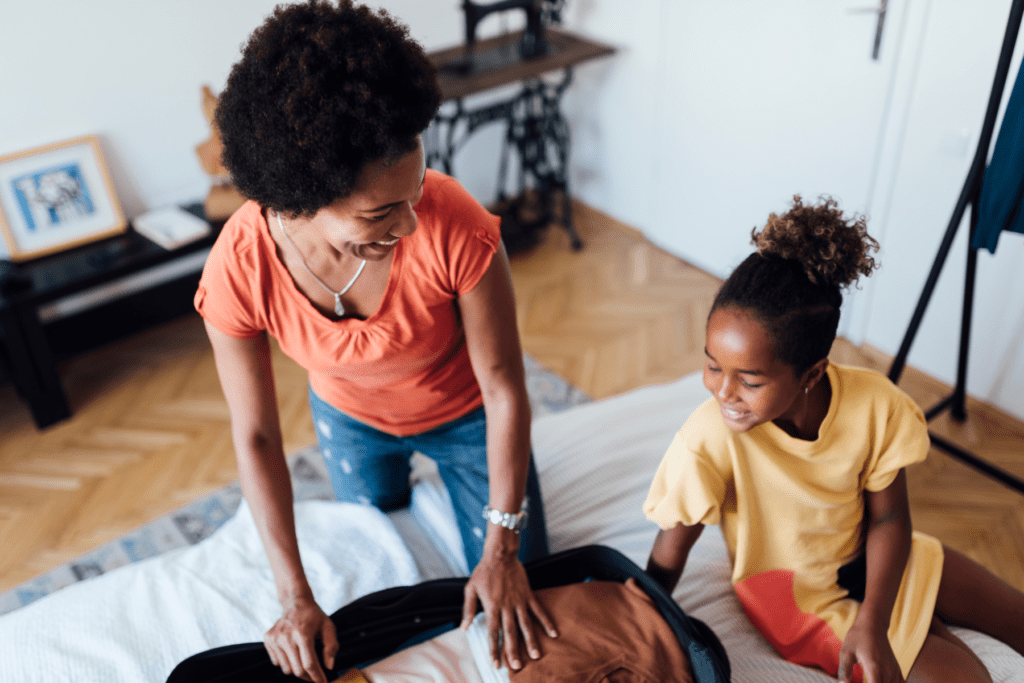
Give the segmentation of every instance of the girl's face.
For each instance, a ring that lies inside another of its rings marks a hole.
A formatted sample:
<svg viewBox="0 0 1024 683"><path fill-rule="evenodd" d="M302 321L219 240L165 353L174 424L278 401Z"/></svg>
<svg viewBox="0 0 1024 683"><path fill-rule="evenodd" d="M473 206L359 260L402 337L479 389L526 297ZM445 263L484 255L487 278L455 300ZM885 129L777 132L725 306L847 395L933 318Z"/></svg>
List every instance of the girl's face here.
<svg viewBox="0 0 1024 683"><path fill-rule="evenodd" d="M706 332L704 384L718 401L724 422L733 431L744 432L769 421L786 422L802 427L806 421L809 401L805 388L812 388L824 371L827 361L821 361L801 376L796 375L793 368L774 357L771 339L762 325L742 309L726 307L716 310L709 319Z"/></svg>

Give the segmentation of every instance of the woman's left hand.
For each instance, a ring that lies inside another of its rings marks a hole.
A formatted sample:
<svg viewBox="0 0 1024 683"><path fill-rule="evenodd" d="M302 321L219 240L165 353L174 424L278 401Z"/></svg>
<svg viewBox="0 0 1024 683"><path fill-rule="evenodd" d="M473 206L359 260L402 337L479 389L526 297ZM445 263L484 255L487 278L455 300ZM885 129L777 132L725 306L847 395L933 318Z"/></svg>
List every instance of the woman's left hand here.
<svg viewBox="0 0 1024 683"><path fill-rule="evenodd" d="M515 553L490 552L485 548L484 556L473 572L465 588L465 594L462 629L468 628L476 613L478 602L484 608L492 661L496 669L501 666L501 650L510 669L515 670L521 669L519 638L521 633L530 659L538 659L541 655L534 619L551 638L558 637L553 622L533 594L524 569Z"/></svg>
<svg viewBox="0 0 1024 683"><path fill-rule="evenodd" d="M841 648L839 657L838 680L846 682L853 681L853 667L855 663L860 665L864 674L863 679L864 683L903 683L904 679L899 665L884 629L871 627L858 618L848 632Z"/></svg>

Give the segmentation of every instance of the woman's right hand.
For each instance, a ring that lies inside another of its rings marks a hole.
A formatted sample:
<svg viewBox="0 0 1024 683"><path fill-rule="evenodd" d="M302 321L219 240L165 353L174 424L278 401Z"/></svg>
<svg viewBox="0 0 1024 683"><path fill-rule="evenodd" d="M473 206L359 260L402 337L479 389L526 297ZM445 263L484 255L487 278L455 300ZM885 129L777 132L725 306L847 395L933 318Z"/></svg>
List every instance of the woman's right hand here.
<svg viewBox="0 0 1024 683"><path fill-rule="evenodd" d="M338 644L334 625L312 597L301 563L296 534L290 474L284 455L269 339L266 333L250 338L238 339L221 332L207 322L206 329L213 348L217 370L229 409L242 489L268 557L284 613L263 639L272 662L285 673L318 683L328 683L316 656L316 638L323 643L325 664L332 669Z"/></svg>
<svg viewBox="0 0 1024 683"><path fill-rule="evenodd" d="M328 679L317 658L316 641L318 636L323 645L323 661L328 669L333 669L335 656L339 648L335 626L314 600L303 598L286 605L283 615L264 636L264 643L272 662L284 672L315 683L328 683Z"/></svg>

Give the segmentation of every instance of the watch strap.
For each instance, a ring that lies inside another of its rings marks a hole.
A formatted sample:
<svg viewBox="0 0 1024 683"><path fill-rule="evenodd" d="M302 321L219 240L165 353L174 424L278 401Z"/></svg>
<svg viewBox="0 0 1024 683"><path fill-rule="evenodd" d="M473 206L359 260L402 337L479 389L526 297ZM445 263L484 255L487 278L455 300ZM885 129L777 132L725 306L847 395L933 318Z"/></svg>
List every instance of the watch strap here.
<svg viewBox="0 0 1024 683"><path fill-rule="evenodd" d="M483 518L491 523L513 531L518 534L525 527L527 518L527 502L525 498L521 510L517 513L504 512L487 506L483 507Z"/></svg>

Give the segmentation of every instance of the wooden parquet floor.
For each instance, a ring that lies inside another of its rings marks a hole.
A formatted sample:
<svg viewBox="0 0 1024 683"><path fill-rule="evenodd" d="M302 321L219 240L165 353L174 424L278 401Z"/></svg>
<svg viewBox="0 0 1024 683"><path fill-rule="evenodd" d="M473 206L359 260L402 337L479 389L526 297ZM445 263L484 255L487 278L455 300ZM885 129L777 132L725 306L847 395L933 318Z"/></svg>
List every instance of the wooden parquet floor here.
<svg viewBox="0 0 1024 683"><path fill-rule="evenodd" d="M194 314L65 362L61 370L74 417L40 433L9 386L0 387L0 590L5 590L231 481L237 476L226 410L201 320ZM703 367L704 322L719 281L649 244L638 232L579 204L575 222L587 246L580 252L571 252L564 232L553 226L537 248L512 260L519 324L526 352L592 396L600 399L648 384L670 381ZM930 459L908 472L915 526L970 555L1020 589L1024 589L1024 498L935 450ZM987 406L971 403L969 420L962 426L940 417L932 427L1024 478L1024 425ZM292 452L314 441L306 400L306 375L275 348L274 362L286 451ZM871 348L857 348L839 339L832 355L837 361L887 370L889 359ZM909 368L901 385L925 407L945 394L945 386Z"/></svg>

